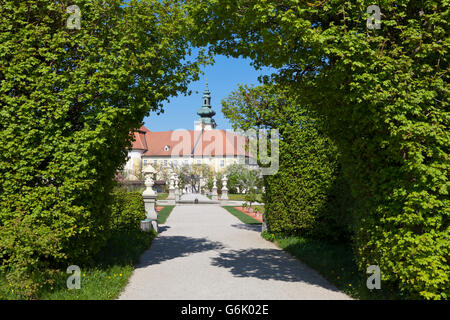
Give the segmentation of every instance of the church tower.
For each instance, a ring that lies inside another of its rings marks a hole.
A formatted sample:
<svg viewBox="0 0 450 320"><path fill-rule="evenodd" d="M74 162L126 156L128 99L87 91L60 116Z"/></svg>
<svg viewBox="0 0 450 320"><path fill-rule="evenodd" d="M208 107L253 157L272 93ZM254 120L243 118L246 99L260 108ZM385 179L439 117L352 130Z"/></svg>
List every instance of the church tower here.
<svg viewBox="0 0 450 320"><path fill-rule="evenodd" d="M216 114L212 109L211 104L211 97L210 92L208 86L208 82L206 82L206 88L203 94L203 104L201 108L197 111L197 113L200 117L199 119L195 121L194 128L196 130L202 130L203 127L206 130L215 129L216 125L215 121L212 117Z"/></svg>

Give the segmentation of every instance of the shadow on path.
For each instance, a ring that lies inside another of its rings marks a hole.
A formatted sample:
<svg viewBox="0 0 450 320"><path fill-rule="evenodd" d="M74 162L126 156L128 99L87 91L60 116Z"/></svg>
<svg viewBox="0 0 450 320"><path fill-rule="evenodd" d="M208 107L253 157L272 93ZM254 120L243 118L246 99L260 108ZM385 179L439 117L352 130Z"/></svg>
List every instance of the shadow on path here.
<svg viewBox="0 0 450 320"><path fill-rule="evenodd" d="M221 249L225 247L219 242L213 241L203 238L194 238L182 236L162 236L154 239L151 246L151 250L147 250L141 257L140 262L137 266L137 268L143 268L147 266L160 263L164 261L186 256L205 251Z"/></svg>
<svg viewBox="0 0 450 320"><path fill-rule="evenodd" d="M158 234L160 234L166 231L172 227L165 225L158 225Z"/></svg>
<svg viewBox="0 0 450 320"><path fill-rule="evenodd" d="M304 265L295 260L287 258L287 253L277 249L246 249L244 250L235 250L221 253L218 257L213 258L212 265L229 269L234 276L241 277L253 277L265 280L276 280L288 282L304 282L319 286L337 292L339 291L315 272Z"/></svg>
<svg viewBox="0 0 450 320"><path fill-rule="evenodd" d="M262 227L260 223L256 224L235 224L231 225L232 227L243 230L247 230L252 231L261 232L261 229Z"/></svg>

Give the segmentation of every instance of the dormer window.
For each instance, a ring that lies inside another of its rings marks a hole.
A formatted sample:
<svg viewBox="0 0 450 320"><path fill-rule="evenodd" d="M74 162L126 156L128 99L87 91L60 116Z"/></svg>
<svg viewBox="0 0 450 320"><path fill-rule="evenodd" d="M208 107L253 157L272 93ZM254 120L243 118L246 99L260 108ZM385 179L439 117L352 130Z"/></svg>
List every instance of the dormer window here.
<svg viewBox="0 0 450 320"><path fill-rule="evenodd" d="M167 145L164 147L164 151L169 151L170 147L171 146Z"/></svg>

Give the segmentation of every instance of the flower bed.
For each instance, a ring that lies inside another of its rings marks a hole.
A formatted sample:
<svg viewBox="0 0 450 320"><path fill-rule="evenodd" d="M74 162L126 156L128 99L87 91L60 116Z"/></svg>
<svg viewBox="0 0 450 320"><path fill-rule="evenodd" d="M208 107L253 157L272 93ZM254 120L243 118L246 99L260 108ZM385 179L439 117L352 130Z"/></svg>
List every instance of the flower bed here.
<svg viewBox="0 0 450 320"><path fill-rule="evenodd" d="M240 207L233 207L236 209L244 213L258 221L262 223L262 216L263 214L257 211L255 212L249 212L248 208Z"/></svg>

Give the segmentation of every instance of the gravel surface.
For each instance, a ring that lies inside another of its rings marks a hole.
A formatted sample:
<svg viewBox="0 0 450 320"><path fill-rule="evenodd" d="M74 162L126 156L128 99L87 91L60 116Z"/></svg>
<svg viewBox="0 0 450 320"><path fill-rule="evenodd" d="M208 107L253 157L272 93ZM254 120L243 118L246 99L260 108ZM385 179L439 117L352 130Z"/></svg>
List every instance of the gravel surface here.
<svg viewBox="0 0 450 320"><path fill-rule="evenodd" d="M119 299L146 299L150 300L181 299L228 299L232 300L251 299L350 299L350 297L339 291L316 272L260 236L261 225L245 225L219 205L187 205L174 208L165 225L160 225L160 234L154 240L150 249L143 254L128 284Z"/></svg>

